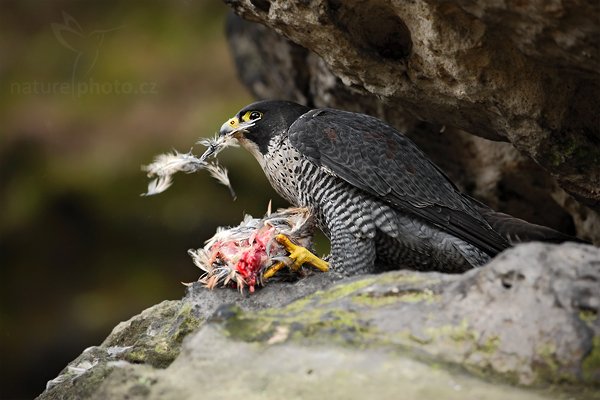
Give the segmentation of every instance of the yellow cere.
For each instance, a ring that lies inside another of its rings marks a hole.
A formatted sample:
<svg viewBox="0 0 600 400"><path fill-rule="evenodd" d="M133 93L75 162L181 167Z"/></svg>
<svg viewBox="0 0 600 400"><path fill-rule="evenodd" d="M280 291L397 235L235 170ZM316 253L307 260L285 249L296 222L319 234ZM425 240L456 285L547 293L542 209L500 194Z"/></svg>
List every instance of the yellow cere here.
<svg viewBox="0 0 600 400"><path fill-rule="evenodd" d="M237 127L239 123L237 117L232 117L228 122L229 125L233 128L237 128Z"/></svg>

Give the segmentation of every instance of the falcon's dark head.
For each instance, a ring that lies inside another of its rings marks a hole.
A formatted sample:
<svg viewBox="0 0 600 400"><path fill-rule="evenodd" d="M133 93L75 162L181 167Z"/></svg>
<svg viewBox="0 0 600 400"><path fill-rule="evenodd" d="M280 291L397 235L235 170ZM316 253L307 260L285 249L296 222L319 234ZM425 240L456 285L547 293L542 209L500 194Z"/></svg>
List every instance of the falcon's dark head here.
<svg viewBox="0 0 600 400"><path fill-rule="evenodd" d="M240 143L244 147L258 158L262 154L267 152L269 142L271 138L284 132L303 114L311 110L308 107L295 103L287 101L274 101L269 100L252 103L241 110L232 118L225 122L220 129L220 135L233 135Z"/></svg>

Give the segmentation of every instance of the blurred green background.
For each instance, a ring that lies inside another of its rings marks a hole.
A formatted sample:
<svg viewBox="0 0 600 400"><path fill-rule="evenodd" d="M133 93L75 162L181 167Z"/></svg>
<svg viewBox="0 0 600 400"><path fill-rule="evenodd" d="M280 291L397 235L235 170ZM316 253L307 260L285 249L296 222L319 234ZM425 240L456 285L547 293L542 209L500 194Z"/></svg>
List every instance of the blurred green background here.
<svg viewBox="0 0 600 400"><path fill-rule="evenodd" d="M182 298L186 288L179 282L195 281L200 274L187 255L187 249L200 247L219 225L237 225L244 212L262 216L271 197L276 206L283 206L250 155L238 149L227 150L219 158L228 169L239 200L232 202L227 189L205 174L177 175L172 189L155 197L140 197L148 182L139 165L150 163L155 155L174 149L186 152L199 137L214 135L221 123L252 99L237 80L224 35L224 20L228 9L220 0L84 1L0 0L0 208L0 328L1 398L30 398L42 392L46 383L86 347L99 344L117 323L162 300Z"/></svg>

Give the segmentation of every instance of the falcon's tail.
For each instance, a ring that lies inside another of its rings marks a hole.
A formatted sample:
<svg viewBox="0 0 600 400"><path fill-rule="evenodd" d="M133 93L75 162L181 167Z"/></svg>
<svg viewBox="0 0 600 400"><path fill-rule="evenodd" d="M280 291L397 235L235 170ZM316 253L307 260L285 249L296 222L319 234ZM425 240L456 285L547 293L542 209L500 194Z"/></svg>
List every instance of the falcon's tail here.
<svg viewBox="0 0 600 400"><path fill-rule="evenodd" d="M567 235L550 228L525 221L506 214L495 211L486 207L479 209L481 214L494 230L507 239L512 245L523 242L536 241L555 243L569 242L590 243L572 236Z"/></svg>

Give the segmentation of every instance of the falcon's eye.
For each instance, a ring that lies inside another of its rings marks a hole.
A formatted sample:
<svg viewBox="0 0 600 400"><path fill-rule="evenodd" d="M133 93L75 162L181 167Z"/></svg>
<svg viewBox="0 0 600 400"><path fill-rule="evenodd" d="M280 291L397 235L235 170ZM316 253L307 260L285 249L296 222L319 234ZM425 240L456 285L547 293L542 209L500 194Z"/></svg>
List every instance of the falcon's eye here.
<svg viewBox="0 0 600 400"><path fill-rule="evenodd" d="M245 122L253 121L257 120L261 118L263 114L261 112L257 111L248 111L242 116L242 120Z"/></svg>

